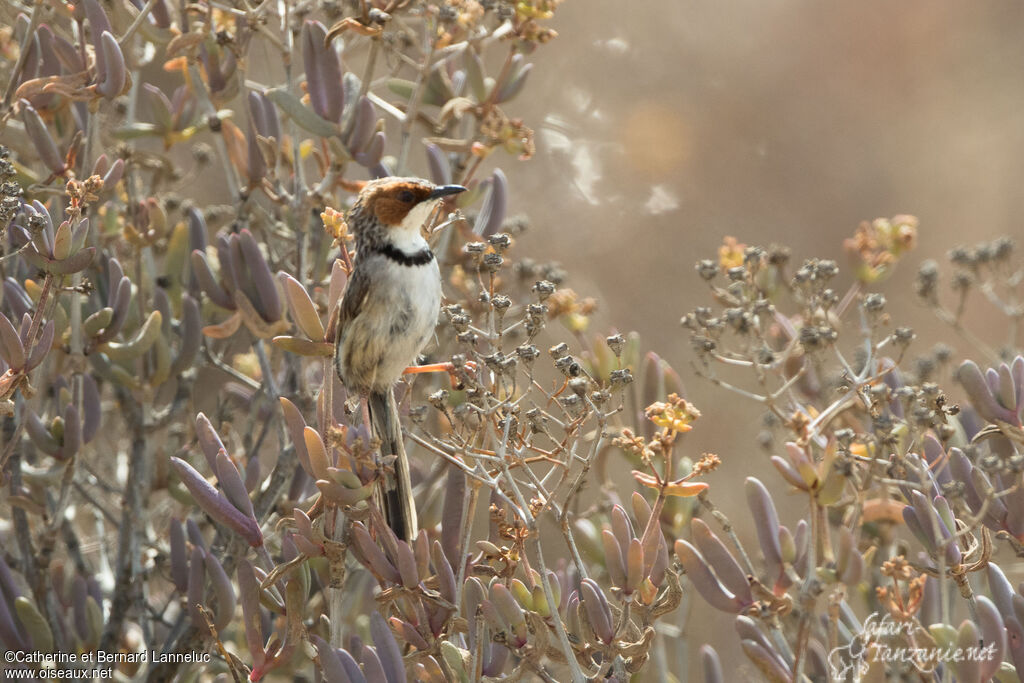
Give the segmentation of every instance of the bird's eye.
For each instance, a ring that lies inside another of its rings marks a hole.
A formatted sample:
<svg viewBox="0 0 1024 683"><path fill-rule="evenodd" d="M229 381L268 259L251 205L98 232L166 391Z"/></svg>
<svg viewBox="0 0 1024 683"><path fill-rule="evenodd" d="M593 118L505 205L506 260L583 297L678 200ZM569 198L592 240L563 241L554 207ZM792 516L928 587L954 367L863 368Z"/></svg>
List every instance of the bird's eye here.
<svg viewBox="0 0 1024 683"><path fill-rule="evenodd" d="M410 203L414 201L415 197L413 193L409 190L404 190L399 193L398 198L400 202L406 203Z"/></svg>

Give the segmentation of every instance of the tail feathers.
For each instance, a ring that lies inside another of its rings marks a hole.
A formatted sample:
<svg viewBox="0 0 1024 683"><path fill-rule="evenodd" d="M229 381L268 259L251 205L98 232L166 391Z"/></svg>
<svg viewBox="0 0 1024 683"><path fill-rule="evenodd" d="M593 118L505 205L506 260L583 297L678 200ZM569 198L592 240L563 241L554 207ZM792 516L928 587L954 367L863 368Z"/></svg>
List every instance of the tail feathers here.
<svg viewBox="0 0 1024 683"><path fill-rule="evenodd" d="M375 436L380 439L380 451L382 456L395 455L394 474L385 476L379 489L383 494L383 500L378 500L389 526L399 539L409 542L418 534L416 513L413 499L410 472L393 392L389 390L385 392L372 392L368 398L368 404L372 428Z"/></svg>

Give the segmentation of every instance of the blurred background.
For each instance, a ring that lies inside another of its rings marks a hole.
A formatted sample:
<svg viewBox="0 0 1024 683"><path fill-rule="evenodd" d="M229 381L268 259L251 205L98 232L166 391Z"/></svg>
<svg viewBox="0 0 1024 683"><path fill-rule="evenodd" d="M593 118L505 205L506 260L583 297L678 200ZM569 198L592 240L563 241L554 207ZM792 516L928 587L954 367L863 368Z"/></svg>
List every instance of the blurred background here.
<svg viewBox="0 0 1024 683"><path fill-rule="evenodd" d="M894 325L913 326L918 336L910 352L925 353L937 340L957 346L953 333L917 302L911 287L919 263L932 257L944 265L948 249L1004 235L1022 237L1024 149L1024 4L1007 2L956 3L888 2L829 3L756 1L624 3L613 0L572 0L561 5L552 24L561 36L531 57L538 65L527 91L509 110L537 129L537 155L527 163L499 162L510 176L511 206L529 213L534 228L522 238L525 253L562 262L570 274L568 285L601 303L591 331L604 335L610 327L641 333L645 349L655 350L683 374L688 396L705 414L684 444L690 456L713 450L725 465L709 477L715 501L740 525L750 524L740 481L753 473L781 492L781 481L756 444L760 415L752 406L692 375L687 333L679 327L680 315L711 300L692 266L698 258L713 258L725 234L748 244L790 246L796 265L812 256L835 259L845 268L842 243L861 221L906 212L920 217L919 243L878 290L888 295ZM713 640L732 679L758 676L740 652L730 617L708 608L698 597L691 604L686 646L676 649L695 681L698 645ZM984 338L997 347L1006 337L998 319L980 310L971 313ZM777 494L783 524L793 523L802 512L798 501ZM850 281L846 271L835 289L844 290Z"/></svg>

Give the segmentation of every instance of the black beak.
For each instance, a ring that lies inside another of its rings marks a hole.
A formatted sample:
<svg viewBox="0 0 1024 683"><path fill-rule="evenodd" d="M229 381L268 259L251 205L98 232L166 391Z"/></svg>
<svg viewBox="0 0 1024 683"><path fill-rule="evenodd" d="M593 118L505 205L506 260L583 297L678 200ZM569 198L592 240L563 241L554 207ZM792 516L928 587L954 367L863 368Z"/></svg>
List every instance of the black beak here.
<svg viewBox="0 0 1024 683"><path fill-rule="evenodd" d="M458 185L444 185L436 187L427 197L428 200L434 200L466 191L465 187Z"/></svg>

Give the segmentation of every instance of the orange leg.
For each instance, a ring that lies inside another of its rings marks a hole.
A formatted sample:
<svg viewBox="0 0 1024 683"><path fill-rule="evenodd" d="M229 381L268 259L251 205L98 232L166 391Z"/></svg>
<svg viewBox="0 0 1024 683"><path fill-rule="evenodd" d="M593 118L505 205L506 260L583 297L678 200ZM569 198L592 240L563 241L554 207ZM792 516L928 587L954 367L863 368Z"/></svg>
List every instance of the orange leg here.
<svg viewBox="0 0 1024 683"><path fill-rule="evenodd" d="M447 372L450 376L453 388L457 385L456 374L456 367L450 362L444 362L418 366L412 366L405 369L402 374L408 375L439 372ZM472 361L466 361L465 366L470 372L475 372L477 368L477 364Z"/></svg>

